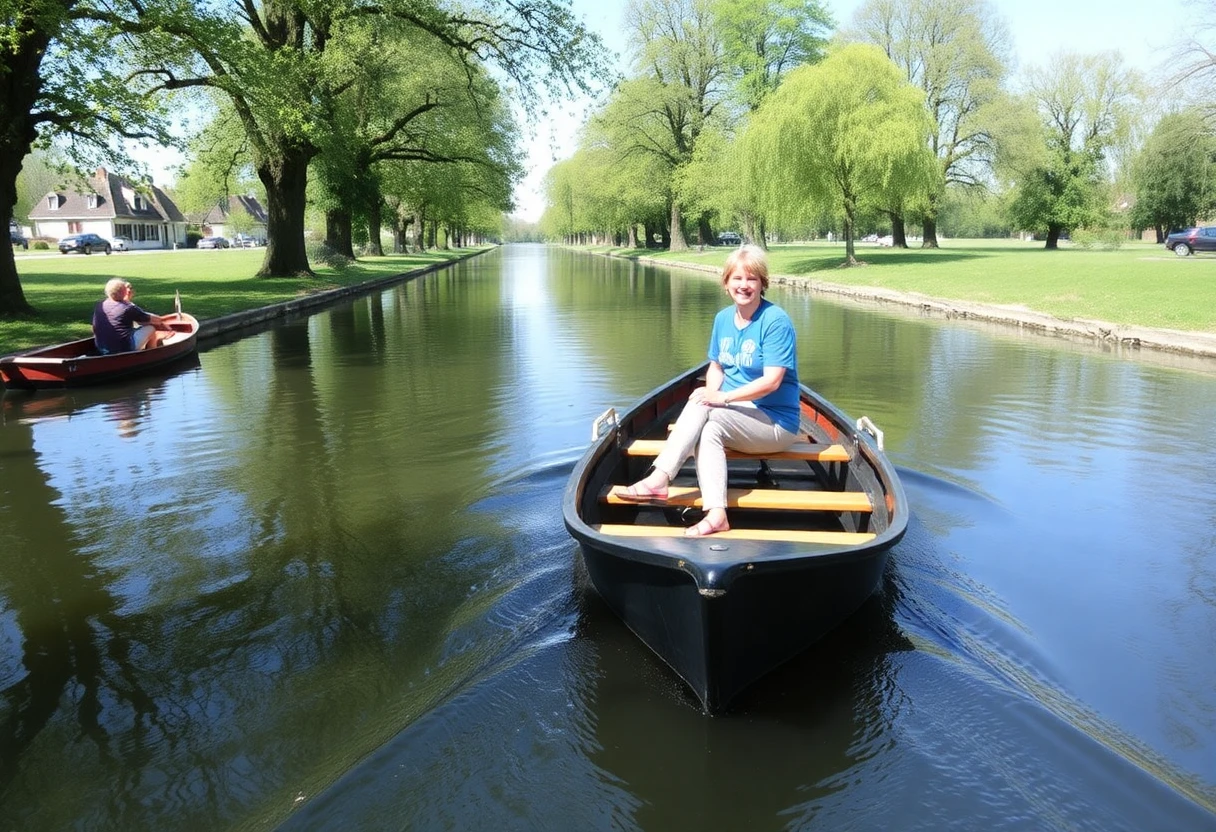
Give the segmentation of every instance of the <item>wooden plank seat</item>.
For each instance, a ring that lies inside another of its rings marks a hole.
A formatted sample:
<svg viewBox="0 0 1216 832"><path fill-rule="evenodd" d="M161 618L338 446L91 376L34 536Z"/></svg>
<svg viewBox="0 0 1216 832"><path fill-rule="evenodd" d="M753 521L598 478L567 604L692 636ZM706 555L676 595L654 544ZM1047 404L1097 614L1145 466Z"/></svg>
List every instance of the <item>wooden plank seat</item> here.
<svg viewBox="0 0 1216 832"><path fill-rule="evenodd" d="M842 445L805 442L797 442L785 451L774 453L756 455L727 450L728 459L777 460L800 460L826 462L849 462L848 452ZM636 439L625 448L626 455L634 457L657 457L666 442L661 439Z"/></svg>
<svg viewBox="0 0 1216 832"><path fill-rule="evenodd" d="M741 528L737 527L708 536L706 540L741 540L849 545L866 544L877 536L873 533L859 532ZM683 537L685 531L683 527L616 524L601 524L591 527L601 534L623 537Z"/></svg>
<svg viewBox="0 0 1216 832"><path fill-rule="evenodd" d="M862 492L809 490L789 490L746 488L729 488L727 492L727 508L817 511L872 512L873 506L870 497ZM698 487L670 486L665 504L680 507L702 507L702 500ZM605 488L600 495L600 501L612 505L638 505L637 501L624 499L621 495L628 486L616 485Z"/></svg>

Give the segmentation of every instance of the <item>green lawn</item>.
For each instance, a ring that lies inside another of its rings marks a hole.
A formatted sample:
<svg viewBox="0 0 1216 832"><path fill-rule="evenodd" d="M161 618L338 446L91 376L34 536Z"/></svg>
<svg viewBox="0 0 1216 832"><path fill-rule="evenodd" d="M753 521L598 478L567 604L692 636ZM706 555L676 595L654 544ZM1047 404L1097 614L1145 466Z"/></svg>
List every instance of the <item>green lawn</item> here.
<svg viewBox="0 0 1216 832"><path fill-rule="evenodd" d="M152 313L172 312L175 291L180 291L183 309L201 320L281 302L298 296L402 273L469 254L469 249L361 259L343 270L314 266L315 278L254 278L266 252L262 249L231 249L227 250L188 250L142 253L116 253L109 256L17 253L17 266L25 296L38 313L34 319L0 319L0 355L89 335L92 307L102 296L105 282L115 276L128 279L135 289L135 302Z"/></svg>
<svg viewBox="0 0 1216 832"><path fill-rule="evenodd" d="M843 269L844 245L821 243L773 246L770 251L770 270L773 274L805 276L812 280L917 293L940 299L1025 307L1063 319L1084 318L1129 325L1216 333L1216 256L1206 254L1179 259L1159 245L1135 242L1114 250L1089 250L1074 246L1047 252L1042 243L996 240L947 240L938 250L880 248L871 244L857 244L857 255L867 266ZM642 255L663 261L721 266L730 249L716 248L672 254L659 251L596 248L591 250L630 256Z"/></svg>

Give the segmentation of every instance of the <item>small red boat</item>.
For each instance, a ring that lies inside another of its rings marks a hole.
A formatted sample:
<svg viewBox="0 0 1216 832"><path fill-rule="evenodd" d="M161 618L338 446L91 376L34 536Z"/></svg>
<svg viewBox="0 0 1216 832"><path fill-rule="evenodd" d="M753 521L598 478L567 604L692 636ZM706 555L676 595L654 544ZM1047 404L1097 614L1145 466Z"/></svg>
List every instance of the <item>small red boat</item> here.
<svg viewBox="0 0 1216 832"><path fill-rule="evenodd" d="M161 343L155 348L103 355L99 353L91 337L0 358L0 381L6 389L35 389L72 387L103 383L160 368L195 353L200 323L192 316L178 311L162 317L172 330L168 335L160 333Z"/></svg>

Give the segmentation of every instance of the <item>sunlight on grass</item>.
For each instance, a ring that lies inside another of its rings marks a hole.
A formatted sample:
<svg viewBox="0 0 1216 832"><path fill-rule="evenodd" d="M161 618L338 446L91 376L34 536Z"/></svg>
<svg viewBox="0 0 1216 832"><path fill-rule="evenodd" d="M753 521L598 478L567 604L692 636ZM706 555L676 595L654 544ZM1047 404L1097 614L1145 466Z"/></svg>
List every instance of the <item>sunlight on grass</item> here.
<svg viewBox="0 0 1216 832"><path fill-rule="evenodd" d="M1116 250L1089 250L1074 246L1048 252L1041 242L1013 240L946 240L939 249L897 249L857 243L857 257L867 264L859 268L844 268L845 248L837 242L771 246L769 253L770 273L850 286L879 288L940 299L1022 307L1064 319L1083 318L1121 324L1216 333L1216 257L1175 258L1153 243L1131 242ZM724 246L678 253L632 249L613 249L616 256L645 257L673 265L683 263L720 267L731 250Z"/></svg>

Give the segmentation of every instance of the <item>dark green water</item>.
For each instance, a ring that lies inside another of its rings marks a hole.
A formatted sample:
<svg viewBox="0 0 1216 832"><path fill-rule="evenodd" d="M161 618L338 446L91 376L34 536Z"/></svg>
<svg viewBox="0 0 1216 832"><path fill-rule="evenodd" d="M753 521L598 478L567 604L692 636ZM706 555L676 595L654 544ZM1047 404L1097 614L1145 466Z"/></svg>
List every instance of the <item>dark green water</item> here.
<svg viewBox="0 0 1216 832"><path fill-rule="evenodd" d="M0 414L0 830L481 829L1216 830L1216 364L1130 359L1079 346L773 289L799 326L801 376L853 416L869 415L881 427L913 504L913 524L893 554L882 592L831 637L753 688L726 718L705 719L672 675L604 609L587 585L560 516L560 493L599 412L629 403L703 357L711 314L727 302L712 278L530 247L510 247L373 296L204 351L198 365L162 379L67 395L4 396Z"/></svg>

